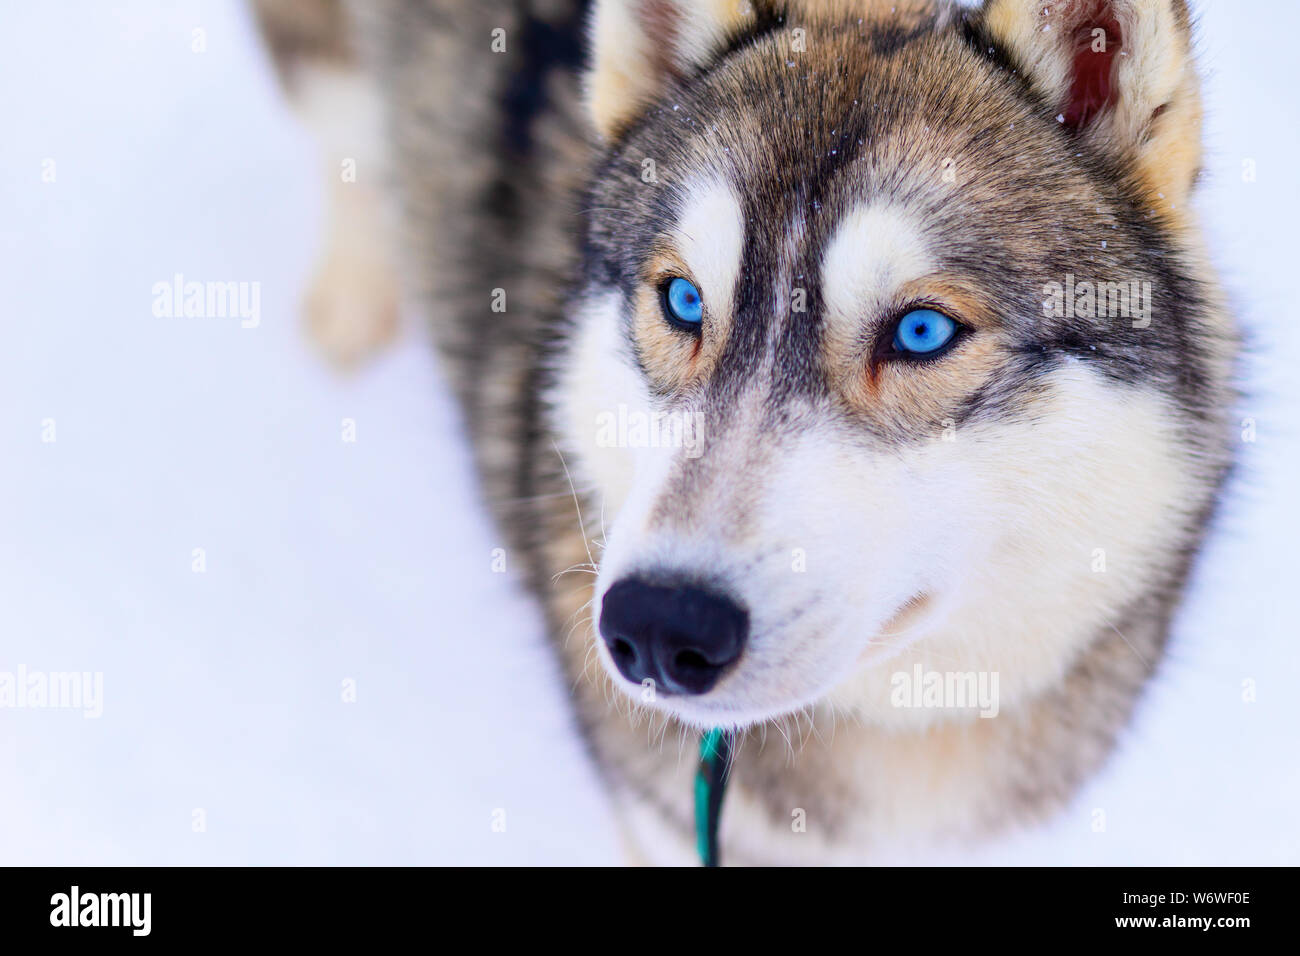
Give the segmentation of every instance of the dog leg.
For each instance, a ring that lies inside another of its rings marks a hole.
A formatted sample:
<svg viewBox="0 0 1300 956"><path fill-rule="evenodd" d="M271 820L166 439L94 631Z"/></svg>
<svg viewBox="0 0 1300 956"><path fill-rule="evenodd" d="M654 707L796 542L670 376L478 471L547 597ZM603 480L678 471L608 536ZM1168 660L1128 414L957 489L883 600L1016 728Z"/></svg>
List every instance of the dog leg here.
<svg viewBox="0 0 1300 956"><path fill-rule="evenodd" d="M327 187L325 239L303 306L303 320L309 340L336 365L351 368L393 340L398 332L400 295L385 202L386 161L379 94L352 54L346 18L336 0L258 0L254 8L289 100L318 141Z"/></svg>

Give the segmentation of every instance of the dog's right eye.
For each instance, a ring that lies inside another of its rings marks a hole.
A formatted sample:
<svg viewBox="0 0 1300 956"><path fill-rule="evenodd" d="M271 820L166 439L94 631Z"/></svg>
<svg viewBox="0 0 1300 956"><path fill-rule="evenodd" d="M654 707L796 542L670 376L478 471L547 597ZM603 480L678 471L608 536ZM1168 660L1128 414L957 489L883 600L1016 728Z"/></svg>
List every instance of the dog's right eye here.
<svg viewBox="0 0 1300 956"><path fill-rule="evenodd" d="M661 286L661 303L666 318L671 325L699 335L703 314L702 297L698 288L690 281L682 277L672 277Z"/></svg>

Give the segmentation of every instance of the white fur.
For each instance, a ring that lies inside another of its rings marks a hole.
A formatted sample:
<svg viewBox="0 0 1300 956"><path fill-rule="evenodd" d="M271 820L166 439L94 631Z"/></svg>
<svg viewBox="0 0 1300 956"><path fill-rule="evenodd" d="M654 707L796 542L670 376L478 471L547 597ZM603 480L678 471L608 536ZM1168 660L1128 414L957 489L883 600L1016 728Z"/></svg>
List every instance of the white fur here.
<svg viewBox="0 0 1300 956"><path fill-rule="evenodd" d="M733 306L733 293L738 279L743 251L744 225L740 203L731 186L722 178L691 181L684 189L683 215L674 232L675 245L700 287L707 311L722 316L729 315Z"/></svg>
<svg viewBox="0 0 1300 956"><path fill-rule="evenodd" d="M877 202L863 205L849 213L840 223L824 255L822 265L822 291L826 306L826 321L836 339L849 340L862 326L863 316L872 314L889 305L892 296L902 284L922 278L936 268L936 262L915 219L893 206Z"/></svg>

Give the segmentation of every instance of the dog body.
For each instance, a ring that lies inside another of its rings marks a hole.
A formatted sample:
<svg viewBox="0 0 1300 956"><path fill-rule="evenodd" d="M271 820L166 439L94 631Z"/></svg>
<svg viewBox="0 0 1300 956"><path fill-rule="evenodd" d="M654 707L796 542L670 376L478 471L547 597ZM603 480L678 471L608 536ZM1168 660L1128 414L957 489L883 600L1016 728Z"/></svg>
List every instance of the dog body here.
<svg viewBox="0 0 1300 956"><path fill-rule="evenodd" d="M738 735L720 841L727 862L866 862L1022 825L1057 811L1106 757L1161 655L1172 614L1229 468L1234 333L1187 205L1199 163L1200 110L1187 11L1181 0L993 0L977 11L932 2L604 0L593 11L575 0L388 0L345 11L317 3L309 36L288 0L262 0L261 18L290 91L338 74L357 83L355 139L373 144L375 189L394 198L393 231L362 245L385 252L355 295L397 273L430 320L467 420L485 490L538 596L573 686L578 720L641 855L662 863L692 860L694 741L699 730L724 726ZM648 671L639 630L615 620L615 596L635 587L662 643L727 609L739 642L722 665L689 641ZM953 319L953 339L930 355L905 350L902 323L917 314ZM678 279L694 291L698 323L671 313Z"/></svg>

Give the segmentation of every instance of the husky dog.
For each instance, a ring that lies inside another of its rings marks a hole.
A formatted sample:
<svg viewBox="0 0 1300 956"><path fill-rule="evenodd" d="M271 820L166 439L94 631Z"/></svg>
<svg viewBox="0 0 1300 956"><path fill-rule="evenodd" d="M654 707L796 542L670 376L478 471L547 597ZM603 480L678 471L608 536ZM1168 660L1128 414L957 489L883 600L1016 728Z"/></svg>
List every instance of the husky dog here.
<svg viewBox="0 0 1300 956"><path fill-rule="evenodd" d="M354 360L392 333L400 290L429 318L472 436L485 491L541 601L573 688L577 719L641 859L691 861L693 740L710 727L736 734L720 842L728 863L876 861L913 848L967 842L1048 817L1103 763L1161 657L1172 616L1230 466L1235 334L1189 205L1200 162L1201 107L1186 0L989 0L978 9L930 0L369 0L344 9L323 0L260 0L259 14L286 86L322 135L333 180L341 157L355 159L355 182L336 183L324 264L307 303L315 339L339 361Z"/></svg>

